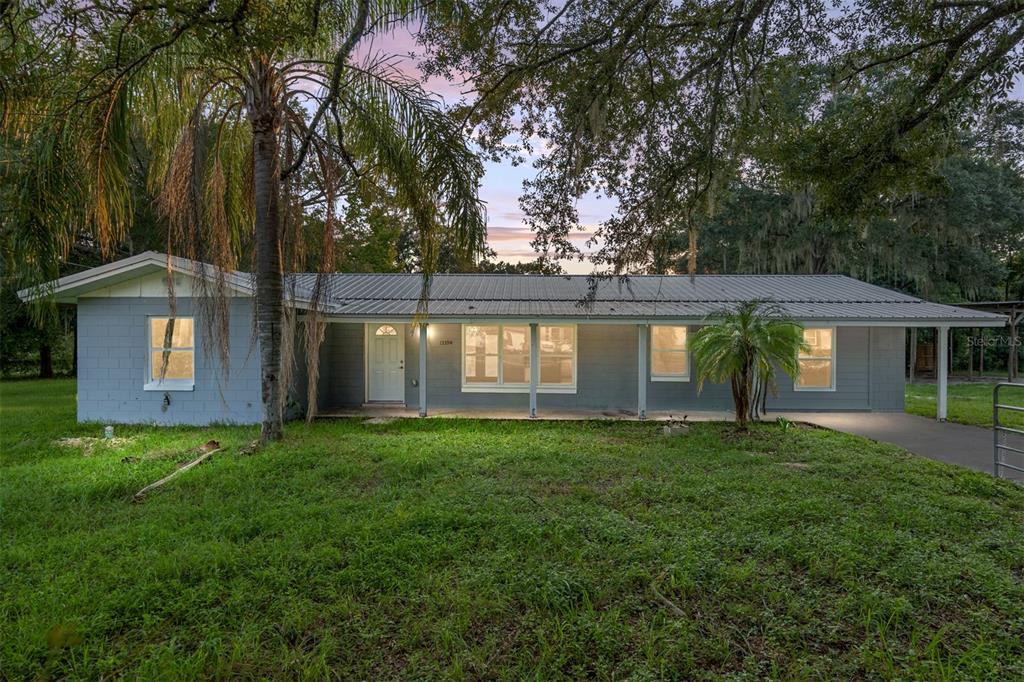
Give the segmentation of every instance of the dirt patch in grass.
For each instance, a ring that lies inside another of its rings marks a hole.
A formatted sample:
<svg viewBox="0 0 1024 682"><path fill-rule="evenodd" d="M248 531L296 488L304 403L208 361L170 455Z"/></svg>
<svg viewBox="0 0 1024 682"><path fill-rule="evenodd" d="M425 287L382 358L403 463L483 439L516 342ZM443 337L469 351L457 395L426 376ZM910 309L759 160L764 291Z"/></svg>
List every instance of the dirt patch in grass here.
<svg viewBox="0 0 1024 682"><path fill-rule="evenodd" d="M66 437L57 439L53 443L57 446L63 448L71 448L80 449L83 455L91 455L98 446L109 449L119 449L131 443L135 439L131 437L115 437L111 438L85 437Z"/></svg>

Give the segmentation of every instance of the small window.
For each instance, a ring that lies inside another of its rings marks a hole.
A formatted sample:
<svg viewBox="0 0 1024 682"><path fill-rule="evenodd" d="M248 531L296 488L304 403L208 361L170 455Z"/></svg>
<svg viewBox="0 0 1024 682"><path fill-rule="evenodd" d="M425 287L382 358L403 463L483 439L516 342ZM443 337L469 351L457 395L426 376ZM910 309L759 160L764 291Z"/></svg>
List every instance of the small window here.
<svg viewBox="0 0 1024 682"><path fill-rule="evenodd" d="M195 371L194 352L194 323L192 317L149 317L149 368L147 389L158 390L191 389L194 384Z"/></svg>
<svg viewBox="0 0 1024 682"><path fill-rule="evenodd" d="M795 390L835 390L835 328L805 328L803 334L805 342L809 348L801 351L798 356L799 371L795 384Z"/></svg>
<svg viewBox="0 0 1024 682"><path fill-rule="evenodd" d="M389 325L383 325L378 327L375 333L376 336L397 336L397 332L395 328Z"/></svg>
<svg viewBox="0 0 1024 682"><path fill-rule="evenodd" d="M665 326L657 325L651 327L651 381L689 381L689 355L687 345L687 326Z"/></svg>

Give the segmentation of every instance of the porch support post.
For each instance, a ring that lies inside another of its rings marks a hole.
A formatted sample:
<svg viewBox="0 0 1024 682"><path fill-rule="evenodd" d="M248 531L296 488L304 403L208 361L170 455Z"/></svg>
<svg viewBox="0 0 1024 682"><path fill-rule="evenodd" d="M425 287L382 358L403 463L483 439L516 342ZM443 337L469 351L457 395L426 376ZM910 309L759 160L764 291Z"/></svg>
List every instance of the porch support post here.
<svg viewBox="0 0 1024 682"><path fill-rule="evenodd" d="M647 401L647 370L648 332L649 326L641 323L638 327L638 418L642 421L646 419Z"/></svg>
<svg viewBox="0 0 1024 682"><path fill-rule="evenodd" d="M1021 319L1023 313L1014 308L1009 316L1010 338L1007 364L1008 372L1008 381L1014 382L1018 375L1018 364L1017 360L1018 356L1017 339L1018 339L1017 326Z"/></svg>
<svg viewBox="0 0 1024 682"><path fill-rule="evenodd" d="M539 327L537 322L530 323L530 377L529 400L529 416L532 420L537 417L537 389L539 382Z"/></svg>
<svg viewBox="0 0 1024 682"><path fill-rule="evenodd" d="M916 327L912 327L910 330L909 367L909 383L913 384L915 380L916 365L917 357L918 331Z"/></svg>
<svg viewBox="0 0 1024 682"><path fill-rule="evenodd" d="M418 372L419 394L419 417L427 417L427 331L428 325L425 323L420 323L419 328L419 368Z"/></svg>
<svg viewBox="0 0 1024 682"><path fill-rule="evenodd" d="M936 360L937 382L937 411L936 415L938 421L946 421L947 415L947 393L949 358L949 326L937 327L937 356Z"/></svg>

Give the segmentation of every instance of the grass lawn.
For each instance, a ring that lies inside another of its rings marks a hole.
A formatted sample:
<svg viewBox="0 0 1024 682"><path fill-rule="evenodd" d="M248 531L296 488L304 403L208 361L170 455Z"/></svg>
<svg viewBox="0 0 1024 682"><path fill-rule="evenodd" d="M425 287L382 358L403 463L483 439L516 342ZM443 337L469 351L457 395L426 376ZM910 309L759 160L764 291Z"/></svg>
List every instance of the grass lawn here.
<svg viewBox="0 0 1024 682"><path fill-rule="evenodd" d="M948 396L947 417L949 421L986 427L992 427L992 405L994 384L989 383L948 384ZM936 414L936 385L915 383L906 385L906 395L905 412L933 418ZM1002 403L1024 407L1024 387L1017 389L1001 389L1000 398ZM1001 410L1000 419L1008 425L1024 428L1024 414Z"/></svg>
<svg viewBox="0 0 1024 682"><path fill-rule="evenodd" d="M175 679L206 677L536 679L592 677L605 679L834 678L1021 679L1024 675L1024 489L988 476L912 456L896 448L822 430L764 424L742 437L725 424L697 424L687 436L663 439L656 424L629 422L550 423L410 420L375 426L352 420L289 425L285 442L248 457L237 453L256 433L253 428L171 429L118 427L113 445L58 444L58 439L99 434L101 426L74 423L72 381L0 383L0 501L1 507L0 676L10 679L41 677ZM174 454L213 437L229 451L186 473L139 505L127 501L134 491L175 469Z"/></svg>

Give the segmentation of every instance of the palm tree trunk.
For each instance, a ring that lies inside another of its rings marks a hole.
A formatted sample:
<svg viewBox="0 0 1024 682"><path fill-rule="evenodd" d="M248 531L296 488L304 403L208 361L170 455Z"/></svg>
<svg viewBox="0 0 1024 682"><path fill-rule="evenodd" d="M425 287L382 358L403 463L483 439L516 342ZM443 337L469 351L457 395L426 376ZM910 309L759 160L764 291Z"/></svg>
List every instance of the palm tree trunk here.
<svg viewBox="0 0 1024 682"><path fill-rule="evenodd" d="M732 378L732 389L737 426L742 429L746 429L748 424L749 414L750 384L745 370Z"/></svg>
<svg viewBox="0 0 1024 682"><path fill-rule="evenodd" d="M264 443L282 438L282 397L280 384L283 319L283 279L279 209L280 179L278 136L281 123L281 115L277 100L280 89L274 69L266 61L255 61L252 66L249 116L253 131L253 180L255 211L256 276L256 321L261 363L261 392L263 415L260 440Z"/></svg>

